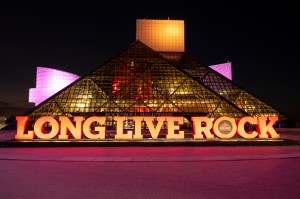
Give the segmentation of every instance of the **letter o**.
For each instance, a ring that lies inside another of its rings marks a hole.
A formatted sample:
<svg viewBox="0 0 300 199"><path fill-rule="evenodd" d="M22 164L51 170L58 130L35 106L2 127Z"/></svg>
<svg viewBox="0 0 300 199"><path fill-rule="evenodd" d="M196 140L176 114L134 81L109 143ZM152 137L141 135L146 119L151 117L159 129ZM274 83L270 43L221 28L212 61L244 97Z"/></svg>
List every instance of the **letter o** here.
<svg viewBox="0 0 300 199"><path fill-rule="evenodd" d="M50 116L45 116L40 118L35 122L34 127L34 131L37 137L41 139L51 139L55 137L58 134L59 130L59 124L57 120ZM44 125L48 122L51 124L52 128L50 133L45 133Z"/></svg>
<svg viewBox="0 0 300 199"><path fill-rule="evenodd" d="M222 116L224 117L220 117L214 120L213 130L214 134L220 138L226 139L231 138L236 134L237 127L235 122L234 118L229 118L231 117Z"/></svg>

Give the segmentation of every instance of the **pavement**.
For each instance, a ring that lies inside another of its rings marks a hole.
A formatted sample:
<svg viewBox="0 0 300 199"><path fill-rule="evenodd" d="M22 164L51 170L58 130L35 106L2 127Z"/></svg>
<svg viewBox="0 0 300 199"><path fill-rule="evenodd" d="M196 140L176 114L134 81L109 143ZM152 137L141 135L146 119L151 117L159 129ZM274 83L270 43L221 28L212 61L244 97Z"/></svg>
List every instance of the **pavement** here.
<svg viewBox="0 0 300 199"><path fill-rule="evenodd" d="M23 148L0 148L0 198L127 198L247 198L300 198L300 146L282 146L206 147L172 147L93 147ZM280 135L296 140L300 138L298 130L283 131Z"/></svg>

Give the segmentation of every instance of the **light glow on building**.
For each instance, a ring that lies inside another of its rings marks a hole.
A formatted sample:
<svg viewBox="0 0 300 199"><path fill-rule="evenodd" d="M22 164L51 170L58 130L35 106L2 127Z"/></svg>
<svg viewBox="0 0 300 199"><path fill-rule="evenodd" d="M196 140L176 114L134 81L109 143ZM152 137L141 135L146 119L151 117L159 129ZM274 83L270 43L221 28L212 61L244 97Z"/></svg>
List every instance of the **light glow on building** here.
<svg viewBox="0 0 300 199"><path fill-rule="evenodd" d="M158 20L140 19L136 19L136 39L139 40L150 47L156 51L161 52L185 52L184 35L184 20Z"/></svg>
<svg viewBox="0 0 300 199"><path fill-rule="evenodd" d="M227 78L231 80L232 80L232 69L231 62L226 62L228 63L224 63L215 65L208 66L217 72L221 74Z"/></svg>
<svg viewBox="0 0 300 199"><path fill-rule="evenodd" d="M30 88L29 91L29 102L35 103L36 106L51 96L67 86L79 78L79 76L71 73L60 70L44 67L37 67L36 82L36 88Z"/></svg>

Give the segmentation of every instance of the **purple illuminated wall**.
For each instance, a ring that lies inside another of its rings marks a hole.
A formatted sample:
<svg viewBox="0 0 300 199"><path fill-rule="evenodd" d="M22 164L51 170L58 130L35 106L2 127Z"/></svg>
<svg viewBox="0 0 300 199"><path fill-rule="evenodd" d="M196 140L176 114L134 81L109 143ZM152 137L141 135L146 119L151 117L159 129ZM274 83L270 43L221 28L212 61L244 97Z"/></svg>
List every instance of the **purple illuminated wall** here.
<svg viewBox="0 0 300 199"><path fill-rule="evenodd" d="M50 68L42 67L37 67L36 86L36 88L30 88L29 91L29 102L35 103L36 106L57 92L70 84L79 78L77 75L63 71Z"/></svg>
<svg viewBox="0 0 300 199"><path fill-rule="evenodd" d="M227 62L227 63L220 64L208 66L217 72L228 78L228 79L232 80L232 71L231 62Z"/></svg>

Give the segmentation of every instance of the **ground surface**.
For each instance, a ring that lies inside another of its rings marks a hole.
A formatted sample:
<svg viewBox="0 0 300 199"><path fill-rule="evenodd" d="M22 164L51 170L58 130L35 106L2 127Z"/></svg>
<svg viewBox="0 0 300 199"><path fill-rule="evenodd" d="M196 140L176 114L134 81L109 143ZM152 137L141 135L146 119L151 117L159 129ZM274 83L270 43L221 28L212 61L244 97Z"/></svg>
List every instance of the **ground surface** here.
<svg viewBox="0 0 300 199"><path fill-rule="evenodd" d="M255 147L110 147L64 148L0 148L0 198L10 199L25 198L128 198L245 198L284 198L295 199L300 198L300 146L292 146L260 147ZM298 134L289 133L290 138L297 139Z"/></svg>

